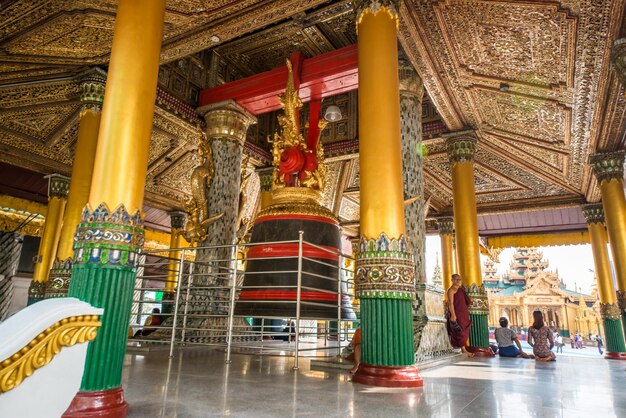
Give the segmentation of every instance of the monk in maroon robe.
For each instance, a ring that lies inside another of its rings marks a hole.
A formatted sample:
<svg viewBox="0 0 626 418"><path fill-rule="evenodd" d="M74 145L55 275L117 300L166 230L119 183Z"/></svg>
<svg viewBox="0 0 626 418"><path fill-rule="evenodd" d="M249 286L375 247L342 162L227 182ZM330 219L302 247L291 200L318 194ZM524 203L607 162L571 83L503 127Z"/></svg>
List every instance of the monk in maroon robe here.
<svg viewBox="0 0 626 418"><path fill-rule="evenodd" d="M457 274L452 274L452 286L448 289L446 294L447 298L446 311L446 325L450 340L451 345L455 348L460 348L462 352L472 358L473 354L467 351L466 346L469 337L470 329L472 322L469 315L469 311L468 307L470 303L470 299L461 285L461 277Z"/></svg>

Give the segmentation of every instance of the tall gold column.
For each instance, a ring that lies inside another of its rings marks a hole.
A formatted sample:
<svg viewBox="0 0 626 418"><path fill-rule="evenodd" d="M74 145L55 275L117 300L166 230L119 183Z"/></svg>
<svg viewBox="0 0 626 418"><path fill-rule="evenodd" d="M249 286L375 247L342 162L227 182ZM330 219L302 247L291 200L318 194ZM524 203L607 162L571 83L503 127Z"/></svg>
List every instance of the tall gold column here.
<svg viewBox="0 0 626 418"><path fill-rule="evenodd" d="M454 264L454 260L455 256L453 248L454 226L454 218L450 217L441 217L437 219L440 238L441 242L442 264L443 287L445 290L449 289L452 284L451 276L455 273Z"/></svg>
<svg viewBox="0 0 626 418"><path fill-rule="evenodd" d="M356 296L361 300L362 362L353 378L354 382L380 386L416 387L423 384L415 365L412 319L412 301L415 296L415 271L409 246L405 234L403 186L397 39L398 15L398 2L389 0L366 0L355 2L358 40L358 49L360 160L360 238L355 277Z"/></svg>
<svg viewBox="0 0 626 418"><path fill-rule="evenodd" d="M179 249L183 247L183 230L187 216L186 212L178 211L169 212L171 225L170 242L170 249L175 249L174 251L170 250L168 257L170 258L166 282L164 288L161 313L166 314L173 312L173 303L175 294L175 290L178 284L179 263L182 253Z"/></svg>
<svg viewBox="0 0 626 418"><path fill-rule="evenodd" d="M460 274L466 291L471 298L470 315L473 323L470 332L470 346L468 350L484 356L493 356L493 352L489 348L488 316L489 310L487 295L482 282L480 259L473 163L476 150L477 139L473 131L465 131L447 135L446 145L452 172L453 202L456 245L456 257Z"/></svg>
<svg viewBox="0 0 626 418"><path fill-rule="evenodd" d="M76 233L75 253L69 295L104 309L101 319L102 325L95 340L89 344L83 377L79 392L66 412L66 416L126 416L128 407L124 400L121 380L131 306L139 252L143 246L144 238L142 209L150 143L165 12L165 0L119 0L113 37L112 48L89 198Z"/></svg>
<svg viewBox="0 0 626 418"><path fill-rule="evenodd" d="M96 68L84 75L81 84L81 100L82 106L80 115L78 136L72 168L72 173L66 208L57 251L46 287L46 298L67 296L72 266L74 237L77 227L81 219L82 212L88 200L100 122L101 108L104 97L104 87L107 75L101 70Z"/></svg>
<svg viewBox="0 0 626 418"><path fill-rule="evenodd" d="M593 169L600 187L605 220L612 254L618 290L617 295L618 305L622 312L623 327L626 327L626 201L624 193L623 171L624 161L624 150L615 152L597 153L590 156L589 162Z"/></svg>
<svg viewBox="0 0 626 418"><path fill-rule="evenodd" d="M61 230L63 215L67 200L67 196L69 185L69 178L58 174L53 174L45 177L48 179L48 205L43 233L41 238L32 281L29 289L28 300L29 305L43 299L45 295L45 290L49 272L56 254Z"/></svg>
<svg viewBox="0 0 626 418"><path fill-rule="evenodd" d="M587 223L592 248L600 305L600 309L605 331L606 353L605 357L611 359L621 359L626 360L626 345L624 339L624 332L621 321L621 313L616 301L616 296L607 247L607 233L604 226L604 211L601 203L583 205L582 211ZM581 304L584 301L581 295Z"/></svg>

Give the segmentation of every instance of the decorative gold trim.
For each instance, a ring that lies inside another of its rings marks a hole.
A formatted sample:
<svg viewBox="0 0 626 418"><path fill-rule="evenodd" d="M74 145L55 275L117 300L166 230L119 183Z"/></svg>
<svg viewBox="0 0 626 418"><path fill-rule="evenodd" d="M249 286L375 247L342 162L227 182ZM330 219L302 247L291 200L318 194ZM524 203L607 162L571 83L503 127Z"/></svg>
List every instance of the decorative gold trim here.
<svg viewBox="0 0 626 418"><path fill-rule="evenodd" d="M20 385L24 379L32 375L34 371L50 363L53 357L60 352L63 347L69 347L81 343L92 341L96 338L97 328L101 326L98 315L83 315L66 318L57 322L41 333L22 349L0 363L0 395Z"/></svg>
<svg viewBox="0 0 626 418"><path fill-rule="evenodd" d="M608 304L600 302L600 314L602 319L617 320L621 320L621 313L620 309L617 304Z"/></svg>

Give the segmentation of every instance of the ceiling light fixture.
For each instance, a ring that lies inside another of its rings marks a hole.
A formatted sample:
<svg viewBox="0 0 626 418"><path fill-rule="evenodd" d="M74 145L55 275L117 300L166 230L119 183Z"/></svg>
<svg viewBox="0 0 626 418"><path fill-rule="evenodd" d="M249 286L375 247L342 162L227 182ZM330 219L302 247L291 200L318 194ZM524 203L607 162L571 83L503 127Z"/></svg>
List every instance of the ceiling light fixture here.
<svg viewBox="0 0 626 418"><path fill-rule="evenodd" d="M329 122L336 122L342 119L342 115L341 111L339 107L335 105L330 105L326 110L324 115L324 119Z"/></svg>

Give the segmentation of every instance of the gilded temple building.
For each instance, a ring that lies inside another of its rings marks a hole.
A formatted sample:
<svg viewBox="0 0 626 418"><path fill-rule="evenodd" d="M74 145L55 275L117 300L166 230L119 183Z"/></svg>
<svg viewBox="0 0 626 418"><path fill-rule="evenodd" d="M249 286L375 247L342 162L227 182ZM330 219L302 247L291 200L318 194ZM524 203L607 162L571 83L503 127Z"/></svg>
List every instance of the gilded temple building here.
<svg viewBox="0 0 626 418"><path fill-rule="evenodd" d="M607 415L625 416L621 381L626 353L626 198L624 194L624 163L626 156L626 0L0 0L0 417L251 416L455 416L501 416L511 386L494 385L499 362L490 347L490 328L501 314L517 326L527 327L532 309L540 309L549 325L570 332L600 332L605 338L604 360L560 358L554 369L563 379L549 390L558 411L568 415L580 399ZM595 297L568 290L533 247L586 244L598 279ZM426 281L425 235L440 235L437 287ZM481 252L495 258L504 248L519 248L508 273L500 278L490 264L481 272ZM442 301L454 274L464 326L459 333ZM519 412L529 415L540 393L520 393ZM592 384L575 373L584 362L600 371ZM542 387L546 370L529 368L530 387ZM420 370L432 365L445 368L446 380ZM407 389L392 394L353 385Z"/></svg>
<svg viewBox="0 0 626 418"><path fill-rule="evenodd" d="M488 258L484 263L483 272L483 282L487 290L490 309L489 325L496 328L500 317L508 318L511 326L526 329L532 324L532 312L538 310L543 312L547 324L552 328L561 332L565 336L579 332L587 338L589 334L603 334L599 312L596 311L597 295L587 295L568 289L559 276L558 270L554 271L548 270L549 264L539 249L532 247L522 247L515 250L507 273L498 276L494 261Z"/></svg>

